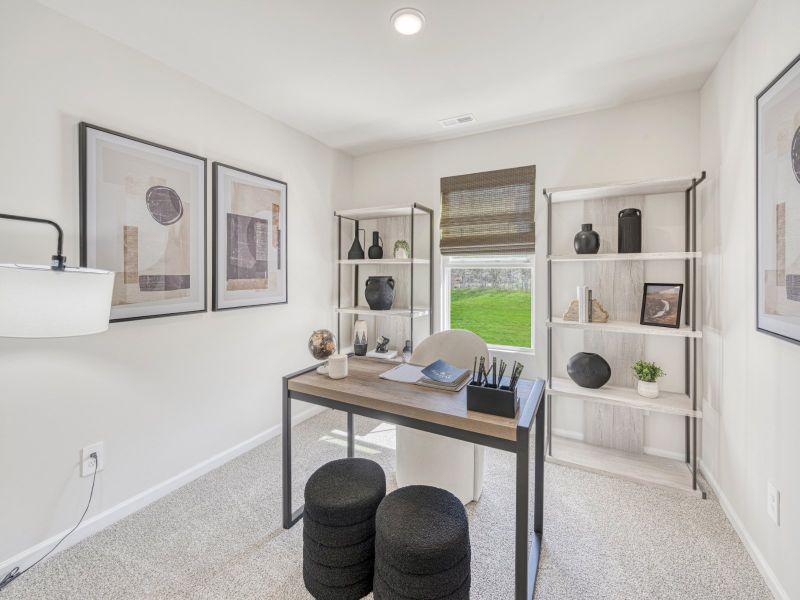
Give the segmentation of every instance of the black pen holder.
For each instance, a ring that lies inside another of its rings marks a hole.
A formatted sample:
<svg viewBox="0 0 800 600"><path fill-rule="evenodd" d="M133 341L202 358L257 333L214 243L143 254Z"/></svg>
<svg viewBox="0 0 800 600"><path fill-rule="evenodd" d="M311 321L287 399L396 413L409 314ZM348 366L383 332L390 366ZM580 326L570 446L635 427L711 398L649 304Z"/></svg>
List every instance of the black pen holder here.
<svg viewBox="0 0 800 600"><path fill-rule="evenodd" d="M468 410L480 412L510 418L515 418L519 406L519 399L515 389L513 390L506 385L495 386L470 382L467 386L467 406Z"/></svg>

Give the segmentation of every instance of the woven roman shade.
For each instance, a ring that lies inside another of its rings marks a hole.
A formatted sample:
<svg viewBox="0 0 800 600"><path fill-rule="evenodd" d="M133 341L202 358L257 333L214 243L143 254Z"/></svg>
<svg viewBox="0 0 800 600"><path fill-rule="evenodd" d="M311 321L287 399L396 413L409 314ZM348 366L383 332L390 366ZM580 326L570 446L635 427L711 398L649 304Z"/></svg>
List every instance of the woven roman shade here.
<svg viewBox="0 0 800 600"><path fill-rule="evenodd" d="M444 255L489 254L512 254L533 253L535 248L534 223L535 165L441 178L441 191L440 252Z"/></svg>

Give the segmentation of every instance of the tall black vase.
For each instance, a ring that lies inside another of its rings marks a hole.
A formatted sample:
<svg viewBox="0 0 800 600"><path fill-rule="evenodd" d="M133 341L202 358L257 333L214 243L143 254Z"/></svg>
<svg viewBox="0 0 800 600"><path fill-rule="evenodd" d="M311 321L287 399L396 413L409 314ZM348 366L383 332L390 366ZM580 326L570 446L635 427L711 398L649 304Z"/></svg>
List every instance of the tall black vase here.
<svg viewBox="0 0 800 600"><path fill-rule="evenodd" d="M642 239L641 210L633 208L628 208L620 211L618 215L618 253L641 253Z"/></svg>
<svg viewBox="0 0 800 600"><path fill-rule="evenodd" d="M348 260L357 260L364 259L365 255L364 250L360 242L358 235L359 232L364 232L364 229L357 229L352 245L348 252Z"/></svg>
<svg viewBox="0 0 800 600"><path fill-rule="evenodd" d="M368 250L368 255L370 259L383 259L383 252L382 241L378 231L373 231L373 244Z"/></svg>

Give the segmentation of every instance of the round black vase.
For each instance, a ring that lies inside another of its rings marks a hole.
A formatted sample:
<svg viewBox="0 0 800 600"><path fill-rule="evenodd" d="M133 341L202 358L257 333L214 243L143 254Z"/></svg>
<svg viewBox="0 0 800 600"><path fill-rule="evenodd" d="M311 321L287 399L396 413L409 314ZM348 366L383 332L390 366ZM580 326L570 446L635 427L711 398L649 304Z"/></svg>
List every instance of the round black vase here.
<svg viewBox="0 0 800 600"><path fill-rule="evenodd" d="M611 370L610 366L603 357L594 353L580 352L571 357L567 364L567 371L570 378L577 384L582 387L596 389L601 387L608 382L611 376Z"/></svg>
<svg viewBox="0 0 800 600"><path fill-rule="evenodd" d="M369 276L366 282L365 297L368 304L372 310L387 310L391 309L393 303L395 292L395 282L391 276Z"/></svg>
<svg viewBox="0 0 800 600"><path fill-rule="evenodd" d="M574 247L577 254L595 254L599 251L600 245L600 240L598 232L592 230L592 224L583 224L580 232L575 235L574 242Z"/></svg>

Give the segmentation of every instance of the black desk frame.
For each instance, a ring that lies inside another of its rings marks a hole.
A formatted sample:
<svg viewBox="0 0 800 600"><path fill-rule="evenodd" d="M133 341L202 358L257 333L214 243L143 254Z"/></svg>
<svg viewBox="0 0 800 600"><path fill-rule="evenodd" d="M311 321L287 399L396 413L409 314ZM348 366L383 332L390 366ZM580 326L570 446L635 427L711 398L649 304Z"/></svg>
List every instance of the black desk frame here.
<svg viewBox="0 0 800 600"><path fill-rule="evenodd" d="M543 523L544 460L545 456L544 380L535 380L528 399L521 407L521 413L516 430L516 441L509 440L365 407L304 393L289 390L289 380L317 368L313 366L283 377L282 427L283 441L282 463L283 527L288 530L303 517L303 506L292 511L291 419L291 400L299 400L337 410L347 413L347 457L354 457L354 414L502 450L516 454L515 580L515 600L529 600L533 597L541 550ZM529 542L529 510L530 437L531 427L535 427L533 533Z"/></svg>

